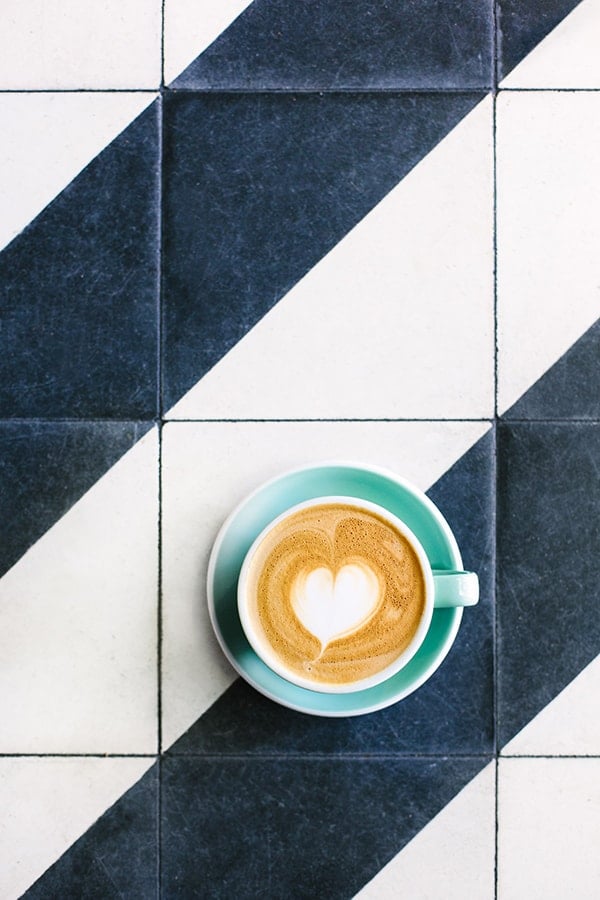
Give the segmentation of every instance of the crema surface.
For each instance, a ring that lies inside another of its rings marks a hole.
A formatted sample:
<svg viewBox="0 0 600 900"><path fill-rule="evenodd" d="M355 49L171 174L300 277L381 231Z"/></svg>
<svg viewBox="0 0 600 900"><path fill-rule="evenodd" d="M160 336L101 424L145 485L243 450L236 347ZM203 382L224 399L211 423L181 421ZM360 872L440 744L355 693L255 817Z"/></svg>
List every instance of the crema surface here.
<svg viewBox="0 0 600 900"><path fill-rule="evenodd" d="M425 609L425 581L420 562L410 542L388 522L374 513L349 504L338 503L312 506L292 514L273 528L256 550L248 576L249 611L255 627L290 672L319 683L346 684L372 676L391 664L411 642Z"/></svg>

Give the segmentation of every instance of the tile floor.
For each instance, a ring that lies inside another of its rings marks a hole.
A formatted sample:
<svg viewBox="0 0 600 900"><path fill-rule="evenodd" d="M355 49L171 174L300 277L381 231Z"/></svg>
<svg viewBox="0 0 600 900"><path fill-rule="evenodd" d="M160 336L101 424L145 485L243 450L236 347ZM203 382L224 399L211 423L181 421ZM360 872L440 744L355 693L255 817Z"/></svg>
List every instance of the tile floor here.
<svg viewBox="0 0 600 900"><path fill-rule="evenodd" d="M0 40L0 113L4 127L0 181L0 721L0 898L37 898L396 898L592 898L600 891L600 629L597 613L600 528L600 150L600 0L320 1L292 4L278 0L95 0L88 4L9 0ZM466 613L453 649L435 675L412 696L380 712L357 718L315 718L277 706L236 677L209 628L204 585L210 545L229 510L261 481L293 466L336 457L387 466L427 490L452 525L467 565L481 575L482 603Z"/></svg>

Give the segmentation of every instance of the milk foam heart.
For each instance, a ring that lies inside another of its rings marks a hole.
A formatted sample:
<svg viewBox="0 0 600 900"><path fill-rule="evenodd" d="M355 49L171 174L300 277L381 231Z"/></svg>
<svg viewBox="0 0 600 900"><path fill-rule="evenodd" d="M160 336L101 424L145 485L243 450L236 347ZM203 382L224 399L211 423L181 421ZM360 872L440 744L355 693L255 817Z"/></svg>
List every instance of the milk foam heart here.
<svg viewBox="0 0 600 900"><path fill-rule="evenodd" d="M335 575L328 567L319 567L308 572L300 572L292 586L291 597L292 607L301 624L320 641L323 649L333 640L356 630L373 615L381 599L380 583L376 575L367 564L345 564Z"/></svg>

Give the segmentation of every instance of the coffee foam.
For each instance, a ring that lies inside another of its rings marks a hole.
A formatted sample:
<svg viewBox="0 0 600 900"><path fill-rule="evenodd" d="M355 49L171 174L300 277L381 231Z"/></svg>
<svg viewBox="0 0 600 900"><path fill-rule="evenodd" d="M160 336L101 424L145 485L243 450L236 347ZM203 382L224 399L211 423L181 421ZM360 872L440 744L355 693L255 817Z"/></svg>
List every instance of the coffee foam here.
<svg viewBox="0 0 600 900"><path fill-rule="evenodd" d="M334 503L308 507L293 513L273 528L256 549L247 579L248 610L254 627L279 658L286 669L300 677L325 684L340 685L368 678L393 663L411 642L425 610L425 581L419 558L409 541L392 525L376 513L349 504Z"/></svg>

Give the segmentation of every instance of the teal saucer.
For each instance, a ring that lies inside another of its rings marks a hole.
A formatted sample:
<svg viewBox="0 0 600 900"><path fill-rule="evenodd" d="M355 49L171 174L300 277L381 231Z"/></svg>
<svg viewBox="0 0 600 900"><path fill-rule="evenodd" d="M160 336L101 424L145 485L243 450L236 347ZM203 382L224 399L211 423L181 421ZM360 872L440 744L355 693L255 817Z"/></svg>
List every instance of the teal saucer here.
<svg viewBox="0 0 600 900"><path fill-rule="evenodd" d="M435 672L449 651L456 637L462 617L462 608L434 609L432 623L424 642L417 653L403 669L381 684L364 690L343 694L321 693L296 686L279 676L263 663L250 646L241 627L237 610L237 582L243 559L256 537L270 521L287 509L305 500L328 495L342 495L366 499L385 507L405 522L421 541L434 569L462 570L462 559L452 531L437 507L419 490L392 473L378 468L352 463L331 463L294 470L264 484L244 500L232 513L221 528L212 550L208 570L207 589L210 618L218 640L227 658L242 677L264 695L285 706L309 714L331 717L360 715L384 708L411 694Z"/></svg>

